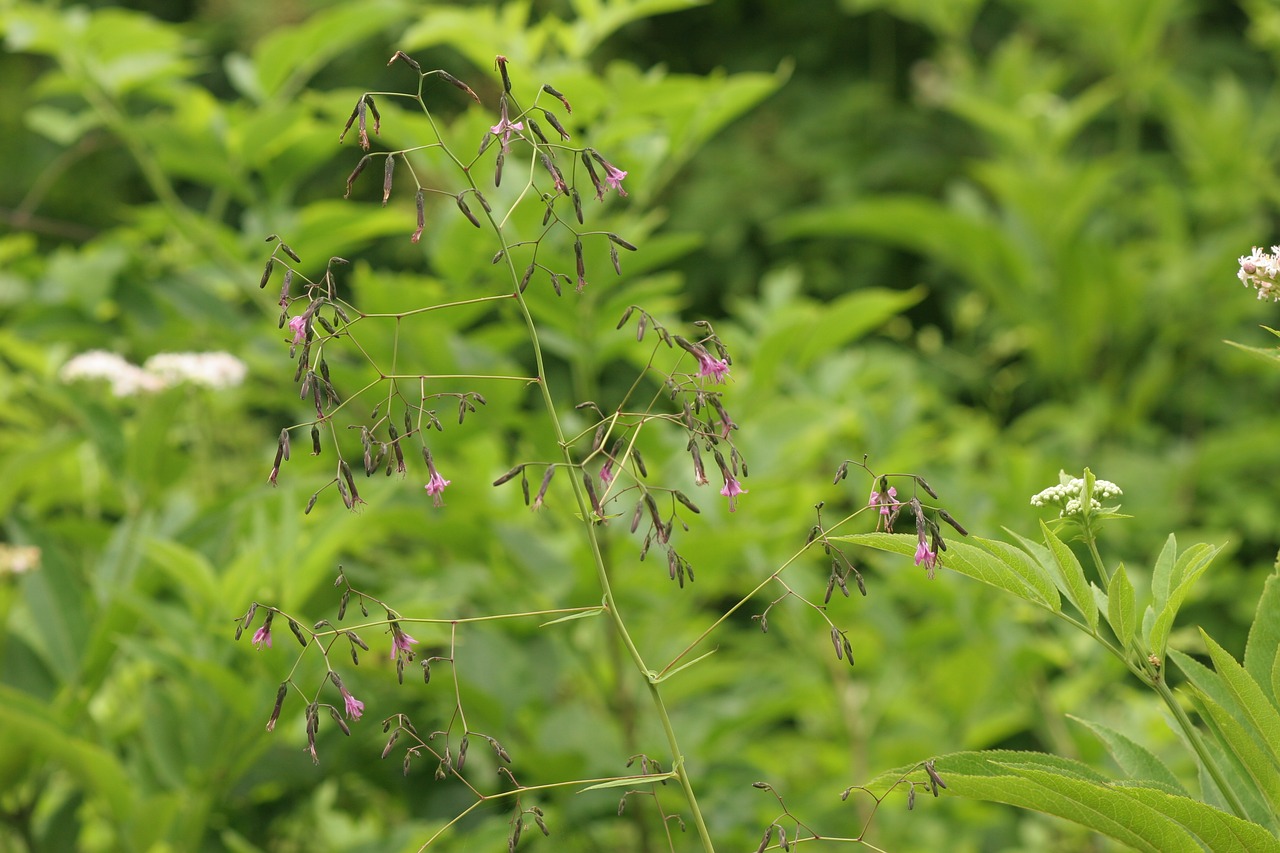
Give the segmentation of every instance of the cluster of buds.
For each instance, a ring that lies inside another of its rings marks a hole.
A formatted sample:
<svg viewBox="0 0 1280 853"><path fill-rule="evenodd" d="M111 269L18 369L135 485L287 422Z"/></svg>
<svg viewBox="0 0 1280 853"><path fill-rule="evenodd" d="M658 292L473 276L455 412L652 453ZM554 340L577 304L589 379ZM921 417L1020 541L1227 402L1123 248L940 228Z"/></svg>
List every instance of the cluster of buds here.
<svg viewBox="0 0 1280 853"><path fill-rule="evenodd" d="M573 109L567 97L553 86L544 83L531 106L521 110L512 92L507 57L499 55L495 61L504 85L498 106L498 122L488 128L480 143L477 157L482 156L497 142L494 158L494 187L501 187L506 158L511 155L513 142L523 142L550 182L550 186L532 186L544 205L543 227L554 221L572 232L575 258L575 276L555 270L531 260L518 286L523 291L538 268L546 271L557 295L562 294L562 284L574 280L579 293L587 286L583 237L570 223L569 214L561 215L556 204L566 201L578 226L584 224L582 196L578 188L578 162L599 201L610 191L626 197L622 182L628 174L591 147L576 148L565 145L572 136L556 113L537 102L544 94L556 99L568 115ZM483 208L485 216L494 222L492 205L475 185L469 185L459 192L423 187L408 162L409 150L364 153L347 179L345 197L350 197L355 182L375 157L384 157L381 203L385 206L392 196L397 160L404 161L416 182L415 201L416 226L410 241L419 243L426 227L426 193L452 197L461 214L475 227L484 227L481 220L466 203L469 196ZM368 117L373 116L373 135L380 133L380 116L372 93L361 94L340 136L340 143L355 123L361 149L368 152L371 146L368 130ZM402 62L419 75L419 84L430 78L439 78L480 102L478 95L466 84L444 70L423 70L417 61L398 50L387 64ZM613 233L604 233L615 272L622 274L618 248L636 252L637 246ZM553 143L538 123L539 117L553 129L558 139ZM576 156L564 169L556 157L566 152ZM507 248L493 256L495 265L507 257Z"/></svg>
<svg viewBox="0 0 1280 853"><path fill-rule="evenodd" d="M1274 301L1280 301L1280 289L1277 285L1277 277L1280 273L1280 246L1272 246L1269 253L1258 247L1253 247L1251 255L1239 257L1239 269L1237 277L1247 287L1255 287L1260 300L1270 298Z"/></svg>
<svg viewBox="0 0 1280 853"><path fill-rule="evenodd" d="M1060 507L1059 517L1064 518L1080 516L1084 514L1083 494L1085 487L1085 480L1081 478L1067 478L1064 473L1060 484L1046 488L1029 499L1033 507L1042 507L1049 505ZM1095 479L1089 508L1089 512L1099 512L1103 508L1100 500L1109 500L1120 496L1124 493L1115 483L1101 479Z"/></svg>

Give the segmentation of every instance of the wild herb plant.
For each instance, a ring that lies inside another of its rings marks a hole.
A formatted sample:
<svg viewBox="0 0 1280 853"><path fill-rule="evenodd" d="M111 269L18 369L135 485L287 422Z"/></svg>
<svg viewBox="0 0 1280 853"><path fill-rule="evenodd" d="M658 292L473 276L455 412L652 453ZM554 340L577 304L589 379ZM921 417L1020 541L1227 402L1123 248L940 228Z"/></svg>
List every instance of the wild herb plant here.
<svg viewBox="0 0 1280 853"><path fill-rule="evenodd" d="M678 550L699 504L679 488L652 483L639 446L642 434L664 429L682 434L695 486L707 486L709 458L730 512L735 511L747 473L723 387L733 365L728 347L705 322L686 338L640 304L625 309L617 328L635 322L637 344L650 346L645 369L609 410L590 400L566 401L557 385L526 289L538 285L567 300L589 288L587 257L605 252L618 275L623 251L638 250L626 237L587 226L586 209L623 189L627 173L594 149L572 139L558 112L572 113L570 98L548 83L526 99L513 88L505 56L496 58L502 82L496 117L473 155L463 156L436 122L428 86L448 84L481 101L467 83L398 52L392 57L417 75L416 92L362 92L347 121L364 152L346 181L349 196L372 165L381 164L383 204L395 193L397 168L413 182L415 218L408 239L417 244L433 216L456 215L492 234L500 285L472 298L369 313L345 295L337 256L312 278L290 246L277 238L259 284L264 288L281 267L278 326L287 331L300 397L314 405L314 418L282 429L269 479L275 484L301 432L314 456L331 455L331 477L306 503L306 513L331 489L348 510L361 505L357 473L401 475L417 469L436 510L459 473L430 450L430 433L444 430L443 405L456 410L460 428L483 417L486 384L514 383L530 390L556 437L553 455L521 459L492 482L498 488L519 480L525 503L535 510L568 497L588 543L601 601L475 616L401 613L393 602L353 585L338 566L336 617L315 622L270 604L253 603L237 624L236 637L255 626L254 645L270 648L279 618L303 648L278 691L268 730L291 708L305 727L308 753L319 762L317 732L331 723L347 735L366 711L353 674L373 632L386 633L399 682L413 663L427 685L445 667L455 699L446 720L415 721L405 712L380 713L386 740L382 756L401 755L406 774L426 761L438 781L455 780L474 798L427 845L483 806L501 801L510 809L508 847L514 851L526 826L552 832L538 795L551 789L621 789L620 815L635 796L652 798L672 848L672 827L690 821L704 850L715 849L661 686L714 653L699 647L724 621L771 586L782 591L751 618L767 634L772 607L796 597L827 623L835 657L853 664L853 647L826 610L837 587L847 597L851 580L865 596L865 580L844 547L863 546L913 557L931 579L939 566L973 578L1042 608L1089 635L1158 696L1200 771L1199 799L1152 753L1109 727L1086 721L1131 778L1116 783L1084 764L1041 753L986 751L933 758L844 790L882 802L899 790L912 808L919 790L1006 802L1066 818L1140 849L1275 850L1280 803L1280 719L1275 672L1280 671L1280 632L1272 615L1278 588L1269 581L1243 665L1204 634L1214 671L1168 645L1174 621L1194 582L1206 571L1219 549L1201 544L1180 552L1172 535L1137 587L1123 564L1111 568L1100 552L1100 524L1123 517L1110 502L1121 489L1086 470L1034 496L1033 505L1059 507L1059 518L1041 525L1042 543L1017 536L1013 544L977 538L971 544L943 539L942 524L968 534L947 510L922 501L939 497L918 474L875 474L865 462L839 466L836 484L859 466L874 484L868 501L829 527L819 515L797 555L761 581L665 666L653 665L640 650L615 592L600 540L620 527L640 536L639 559L659 556L679 588L695 579L695 568ZM468 716L459 683L458 635L493 620L529 619L548 629L592 616L606 619L649 695L666 740L666 754L617 757L639 773L523 785L520 766L498 734ZM491 307L519 319L528 337L528 374L436 374L380 360L363 340L437 311L471 310ZM381 129L380 100L413 101L429 122L435 139L410 148L370 152ZM760 851L816 840L869 844L866 823L856 835L826 834L793 815L771 783L760 781L782 809L761 837ZM810 601L782 576L791 563L820 549L831 563L823 602ZM349 390L330 360L347 348L365 359L373 377ZM487 743L497 780L467 770L471 744ZM447 628L448 642L421 649L411 632ZM1168 683L1172 669L1184 680L1198 724ZM866 513L877 519L873 533L842 533L845 525ZM423 176L451 165L453 185L427 185ZM1088 573L1064 537L1080 540L1092 566ZM914 519L914 535L891 532L904 511ZM309 678L301 662L312 654L321 658L319 678ZM683 795L673 805L658 793L670 781ZM353 603L364 621L342 626ZM1139 612L1138 587L1149 588L1150 603Z"/></svg>

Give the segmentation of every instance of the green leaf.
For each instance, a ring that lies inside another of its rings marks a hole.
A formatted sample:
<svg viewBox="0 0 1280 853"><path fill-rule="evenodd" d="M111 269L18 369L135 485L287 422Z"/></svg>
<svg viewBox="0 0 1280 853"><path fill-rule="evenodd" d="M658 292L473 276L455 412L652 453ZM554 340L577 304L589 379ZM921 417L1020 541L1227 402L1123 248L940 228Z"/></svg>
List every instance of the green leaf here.
<svg viewBox="0 0 1280 853"><path fill-rule="evenodd" d="M1269 702L1261 687L1237 661L1202 629L1200 632L1208 648L1216 671L1251 725L1255 736L1262 743L1275 767L1273 772L1276 779L1280 781L1280 712Z"/></svg>
<svg viewBox="0 0 1280 853"><path fill-rule="evenodd" d="M1260 685L1274 707L1280 707L1280 695L1273 677L1278 672L1277 667L1280 662L1280 576L1274 573L1267 580L1257 606L1255 617L1249 633L1244 656L1244 666L1255 682Z"/></svg>
<svg viewBox="0 0 1280 853"><path fill-rule="evenodd" d="M998 588L1037 605L1056 612L1056 602L1045 601L1034 585L1024 579L1021 573L1025 568L1019 563L1010 564L1005 562L1001 555L994 555L978 547L961 542L950 542L941 562L942 567ZM866 533L847 536L830 537L836 541L842 541L912 557L918 544L916 536L908 534Z"/></svg>
<svg viewBox="0 0 1280 853"><path fill-rule="evenodd" d="M1196 544L1180 555L1162 581L1170 586L1162 608L1159 603L1160 598L1154 587L1155 579L1153 574L1153 596L1158 613L1148 635L1148 646L1157 657L1163 658L1166 652L1168 637L1177 613L1193 585L1208 568L1219 549L1205 544ZM1167 545L1161 556L1157 566L1164 562L1171 548ZM1168 542L1174 541L1171 535Z"/></svg>
<svg viewBox="0 0 1280 853"><path fill-rule="evenodd" d="M89 791L101 797L110 808L116 821L125 825L132 808L131 792L135 790L124 767L111 753L97 745L68 734L47 707L36 703L30 696L0 684L0 743L11 749L16 742L32 746L77 779Z"/></svg>
<svg viewBox="0 0 1280 853"><path fill-rule="evenodd" d="M1122 647L1128 649L1136 638L1137 623L1135 591L1127 576L1124 566L1121 564L1112 578L1107 591L1108 619Z"/></svg>
<svg viewBox="0 0 1280 853"><path fill-rule="evenodd" d="M1105 745L1109 753L1129 779L1141 782L1150 782L1169 788L1172 793L1187 794L1179 781L1161 760L1144 747L1123 734L1105 725L1069 714L1068 717L1091 730Z"/></svg>
<svg viewBox="0 0 1280 853"><path fill-rule="evenodd" d="M1040 524L1042 533L1057 566L1062 584L1062 590L1085 618L1087 624L1092 631L1096 632L1098 621L1098 607L1090 590L1080 563L1068 546L1059 539L1042 520Z"/></svg>
<svg viewBox="0 0 1280 853"><path fill-rule="evenodd" d="M1053 581L1051 571L1032 554L1027 553L1008 543L971 536L971 540L978 543L1000 559L1034 589L1045 605L1055 612L1061 612L1061 601L1059 592Z"/></svg>
<svg viewBox="0 0 1280 853"><path fill-rule="evenodd" d="M1215 853L1273 853L1280 850L1280 843L1261 827L1228 814L1199 801L1158 788L1109 781L1085 765L1050 755L995 750L948 755L936 760L935 769L947 786L947 794L995 802L1001 802L1061 817L1118 840L1135 849L1152 853L1198 853L1206 848ZM901 770L881 776L871 784L891 784L904 774Z"/></svg>
<svg viewBox="0 0 1280 853"><path fill-rule="evenodd" d="M1176 561L1176 537L1171 533L1167 538L1153 568L1151 585L1154 607L1157 612L1162 610L1172 588L1171 578Z"/></svg>
<svg viewBox="0 0 1280 853"><path fill-rule="evenodd" d="M1268 804L1273 813L1280 812L1280 774L1255 737L1251 726L1245 724L1240 709L1219 702L1202 691L1195 689L1192 694L1202 717L1211 722L1215 734L1229 752L1239 763L1252 779L1255 787Z"/></svg>

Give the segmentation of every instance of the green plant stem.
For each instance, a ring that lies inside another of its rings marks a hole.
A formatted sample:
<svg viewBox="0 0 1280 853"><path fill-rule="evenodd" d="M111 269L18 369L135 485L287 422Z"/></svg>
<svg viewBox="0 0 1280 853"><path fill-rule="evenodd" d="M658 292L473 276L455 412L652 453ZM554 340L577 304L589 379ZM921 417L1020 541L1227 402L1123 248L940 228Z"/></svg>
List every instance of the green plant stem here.
<svg viewBox="0 0 1280 853"><path fill-rule="evenodd" d="M517 290L516 301L528 332L535 360L538 383L546 410L567 468L576 473L571 478L571 484L578 507L585 526L599 585L603 593L603 601L616 633L639 672L645 677L654 706L667 739L675 772L683 791L704 849L708 853L714 853L714 846L696 798L675 731L656 680L657 674L648 667L630 634L616 603L595 526L591 520L594 509L589 503L567 440L548 384L543 355L535 322L526 302ZM513 283L521 278L512 261L500 228L490 214L490 221L503 244L504 254ZM468 171L468 177L474 187L474 181Z"/></svg>

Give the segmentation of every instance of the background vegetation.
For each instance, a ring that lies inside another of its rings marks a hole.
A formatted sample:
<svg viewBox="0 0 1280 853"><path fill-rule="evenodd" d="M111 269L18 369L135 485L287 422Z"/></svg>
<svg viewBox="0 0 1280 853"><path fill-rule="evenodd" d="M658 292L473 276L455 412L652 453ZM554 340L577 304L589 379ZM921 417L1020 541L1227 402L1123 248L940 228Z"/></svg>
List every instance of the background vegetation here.
<svg viewBox="0 0 1280 853"><path fill-rule="evenodd" d="M381 207L373 180L345 202L340 195L357 155L337 135L360 91L405 88L402 69L383 65L396 48L471 82L487 109L442 86L437 107L462 139L481 138L500 90L492 57L504 53L525 85L551 81L575 103L572 128L629 171L630 198L600 207L605 226L641 244L618 280L600 274L581 299L531 290L573 400L616 398L648 356L613 326L631 301L676 324L709 318L735 355L728 398L752 472L736 515L709 499L683 550L698 578L681 590L624 535L611 536L609 558L636 634L655 657L670 656L802 545L819 500L836 512L865 503L870 482L830 482L843 458L925 475L954 514L981 536L1036 529L1029 496L1083 465L1122 486L1132 520L1110 526L1108 542L1127 563L1150 563L1168 533L1227 547L1185 613L1237 656L1277 550L1275 372L1222 339L1262 345L1273 310L1234 281L1235 258L1276 233L1280 10L1268 2L803 0L785 4L666 0L476 3L7 3L0 4L0 499L0 542L39 548L39 569L0 578L0 850L414 850L467 802L424 767L379 760L381 709L407 708L417 721L448 716L454 699L435 685L398 684L383 653L363 662L357 689L371 711L348 738L323 730L320 767L312 767L296 712L268 736L262 729L291 655L287 633L270 652L231 642L232 622L256 598L317 619L334 617L336 569L410 613L459 616L595 602L571 514L527 514L515 492L488 486L522 451L552 442L512 392L441 436L433 450L455 484L436 513L414 477L370 480L359 514L325 498L305 517L301 507L330 474L303 458L272 488L265 482L279 429L304 418L271 292L257 290L267 233L281 233L315 270L332 254L353 259L343 284L361 307L391 310L477 291L491 256L455 211L430 210L427 236L414 246L410 194ZM778 805L750 783L768 780L797 815L824 834L858 835L872 803L838 794L882 770L965 748L1034 748L1107 766L1100 744L1065 714L1080 711L1151 746L1191 779L1164 719L1117 664L1020 605L946 572L930 583L904 559L864 554L867 598L834 599L833 616L849 627L857 667L833 659L825 625L802 606L780 605L763 635L744 610L718 635L719 652L671 686L670 698L714 833L727 849L752 849ZM661 741L599 620L556 633L523 623L464 632L458 669L469 717L507 745L528 784L619 773L631 753L661 754ZM876 812L868 838L886 850L1019 851L1110 849L1063 822L951 798L906 807L900 796ZM243 386L115 397L107 387L58 379L70 356L97 347L139 362L160 351L227 350L250 367ZM556 850L662 849L653 805L601 791L544 802ZM501 317L467 316L405 326L399 357L435 372L519 365L526 355ZM508 813L495 810L441 839L439 849L503 849ZM669 479L688 478L682 443L654 443L645 454ZM382 143L409 146L422 125L391 108ZM791 577L819 597L828 569L815 558ZM1172 644L1202 655L1199 635L1187 627Z"/></svg>

